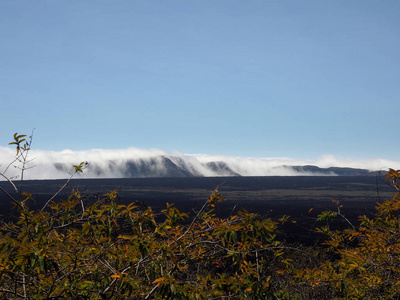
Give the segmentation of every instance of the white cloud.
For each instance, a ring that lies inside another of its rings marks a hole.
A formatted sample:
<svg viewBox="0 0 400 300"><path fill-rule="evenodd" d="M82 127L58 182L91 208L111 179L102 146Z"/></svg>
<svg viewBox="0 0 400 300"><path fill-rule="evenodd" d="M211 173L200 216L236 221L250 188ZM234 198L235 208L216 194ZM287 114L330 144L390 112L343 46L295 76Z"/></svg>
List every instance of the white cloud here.
<svg viewBox="0 0 400 300"><path fill-rule="evenodd" d="M335 167L346 167L367 169L371 171L380 170L385 170L389 168L400 169L400 161L396 161L379 158L362 160L358 159L339 158L331 155L325 155L315 160L302 160L283 157L267 158L258 158L208 155L204 154L183 154L178 152L170 153L157 149L146 149L129 148L113 150L94 149L85 151L64 150L59 152L32 150L29 154L30 162L28 166L33 167L25 172L24 179L59 179L69 177L74 165L87 161L91 164L83 173L78 175L77 178L117 178L126 176L128 162L139 163L152 170L153 174L162 174L166 171L166 167L163 163L163 157L167 158L175 164L178 169L186 170L193 174L204 176L214 176L225 175L205 165L208 163L222 162L234 172L243 176L267 176L278 175L282 176L297 175L316 175L308 173L299 173L284 166L295 166L314 165L322 168ZM15 149L0 146L0 172L4 172L8 165L15 157ZM14 177L20 174L20 169L11 166L5 174L9 177Z"/></svg>
<svg viewBox="0 0 400 300"><path fill-rule="evenodd" d="M341 167L360 168L367 169L371 171L386 170L389 168L398 169L400 168L400 161L397 161L380 158L368 159L359 159L343 158L335 157L332 155L323 155L311 164L324 168L331 167Z"/></svg>

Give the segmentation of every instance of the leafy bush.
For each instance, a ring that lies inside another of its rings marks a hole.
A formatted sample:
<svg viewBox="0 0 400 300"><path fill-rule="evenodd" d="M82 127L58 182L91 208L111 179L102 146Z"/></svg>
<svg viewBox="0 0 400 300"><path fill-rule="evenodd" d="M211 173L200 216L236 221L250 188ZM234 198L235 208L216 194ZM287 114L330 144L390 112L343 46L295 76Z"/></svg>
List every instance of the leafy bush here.
<svg viewBox="0 0 400 300"><path fill-rule="evenodd" d="M73 191L68 200L60 202L51 202L46 210L36 211L28 209L31 196L27 193L18 208L20 213L18 222L5 224L0 229L0 296L38 299L49 298L66 298L115 299L127 297L150 299L157 298L200 299L227 296L255 299L271 294L271 269L282 267L282 261L273 261L283 255L283 249L275 238L276 223L268 219L260 220L253 214L243 211L226 219L216 217L211 207L223 199L216 189L201 210L188 222L188 215L170 205L158 216L150 208L142 209L134 203L127 205L117 205L117 192L111 192L95 203L89 204L80 193ZM161 216L165 220L156 222Z"/></svg>
<svg viewBox="0 0 400 300"><path fill-rule="evenodd" d="M299 279L307 282L314 288L324 286L332 291L336 298L341 299L400 299L400 221L398 212L400 208L400 188L399 183L400 171L390 169L385 179L396 189L393 198L377 205L375 217L371 218L364 216L359 217L361 223L358 228L352 225L347 229L339 231L331 231L328 226L320 228L320 232L324 233L329 237L325 243L329 250L335 254L336 259L328 259L316 268L306 268L296 271ZM328 221L333 217L340 215L341 204L337 203L339 212L323 212L319 219Z"/></svg>

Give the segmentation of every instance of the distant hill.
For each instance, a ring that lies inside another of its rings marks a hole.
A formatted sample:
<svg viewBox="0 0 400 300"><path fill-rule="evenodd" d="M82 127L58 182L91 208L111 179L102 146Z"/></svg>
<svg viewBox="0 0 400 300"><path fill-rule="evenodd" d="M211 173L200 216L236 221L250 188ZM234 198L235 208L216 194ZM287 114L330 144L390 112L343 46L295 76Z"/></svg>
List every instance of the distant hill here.
<svg viewBox="0 0 400 300"><path fill-rule="evenodd" d="M251 172L252 168L260 167L253 162L254 166L243 166L231 161L216 161L202 162L193 157L157 155L159 156L130 159L124 161L118 160L109 160L90 163L89 167L84 173L86 177L97 178L112 177L123 178L178 177L207 177L230 176L254 176ZM282 165L280 166L261 166L263 173L254 175L261 176L274 176L278 175L285 176L368 176L377 174L366 169L362 169L345 167L336 167L322 168L313 165L295 166ZM70 166L67 164L57 163L53 166L59 171L66 171ZM256 171L260 172L260 168Z"/></svg>
<svg viewBox="0 0 400 300"><path fill-rule="evenodd" d="M307 165L303 166L287 166L287 167L292 169L297 172L302 173L312 173L316 175L335 176L368 176L375 175L376 171L372 172L366 169L353 168L343 167L337 167L321 168L316 166L310 165Z"/></svg>

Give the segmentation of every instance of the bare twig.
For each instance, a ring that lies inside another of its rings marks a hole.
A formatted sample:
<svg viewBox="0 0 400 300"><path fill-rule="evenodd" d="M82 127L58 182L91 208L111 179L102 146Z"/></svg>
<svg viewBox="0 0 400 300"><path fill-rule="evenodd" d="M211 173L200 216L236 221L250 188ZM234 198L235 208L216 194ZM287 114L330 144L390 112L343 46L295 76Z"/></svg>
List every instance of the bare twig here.
<svg viewBox="0 0 400 300"><path fill-rule="evenodd" d="M193 219L190 225L184 233L176 239L170 243L169 242L168 247L177 242L185 236L186 236L189 231L191 230L194 225L194 224L201 214L205 209L208 204L208 201L206 201L203 206Z"/></svg>
<svg viewBox="0 0 400 300"><path fill-rule="evenodd" d="M23 208L23 205L18 201L11 196L6 190L1 187L0 186L0 190L4 192L6 195L8 197L17 205L21 208Z"/></svg>
<svg viewBox="0 0 400 300"><path fill-rule="evenodd" d="M155 292L158 287L158 284L156 284L152 289L146 296L144 299L150 299L150 298L154 292Z"/></svg>
<svg viewBox="0 0 400 300"><path fill-rule="evenodd" d="M49 203L57 197L67 186L71 180L78 171L76 169L70 176L61 188L48 200L47 201L43 207L42 207L41 211L42 211L47 207Z"/></svg>
<svg viewBox="0 0 400 300"><path fill-rule="evenodd" d="M355 230L355 226L350 222L352 221L350 221L342 214L340 210L340 206L338 206L337 210L337 214L343 218L352 228L353 229Z"/></svg>
<svg viewBox="0 0 400 300"><path fill-rule="evenodd" d="M17 296L21 298L24 298L24 295L18 293L10 290L4 289L0 289L0 292L3 293L11 294L15 296Z"/></svg>
<svg viewBox="0 0 400 300"><path fill-rule="evenodd" d="M6 172L2 173L0 171L0 176L4 177L12 186L14 189L16 193L17 194L18 194L18 190L17 188L11 179L4 174Z"/></svg>
<svg viewBox="0 0 400 300"><path fill-rule="evenodd" d="M117 280L117 278L114 278L114 280L101 292L99 292L99 295L105 295L108 290L112 287Z"/></svg>

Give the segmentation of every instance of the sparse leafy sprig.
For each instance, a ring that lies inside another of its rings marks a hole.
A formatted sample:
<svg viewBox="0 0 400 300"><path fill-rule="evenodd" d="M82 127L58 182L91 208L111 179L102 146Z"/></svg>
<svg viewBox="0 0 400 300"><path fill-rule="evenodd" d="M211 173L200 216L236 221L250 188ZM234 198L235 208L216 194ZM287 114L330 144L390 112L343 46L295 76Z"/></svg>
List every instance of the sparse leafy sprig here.
<svg viewBox="0 0 400 300"><path fill-rule="evenodd" d="M25 140L26 135L18 135L18 133L15 133L14 136L14 141L9 143L9 145L16 145L17 155L18 155L21 149L25 151L29 150L29 144L26 139ZM24 142L25 142L22 146L20 144Z"/></svg>

